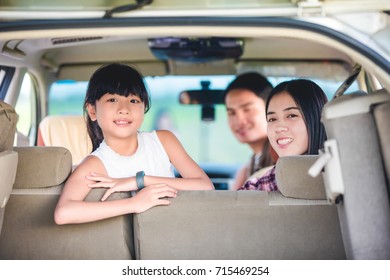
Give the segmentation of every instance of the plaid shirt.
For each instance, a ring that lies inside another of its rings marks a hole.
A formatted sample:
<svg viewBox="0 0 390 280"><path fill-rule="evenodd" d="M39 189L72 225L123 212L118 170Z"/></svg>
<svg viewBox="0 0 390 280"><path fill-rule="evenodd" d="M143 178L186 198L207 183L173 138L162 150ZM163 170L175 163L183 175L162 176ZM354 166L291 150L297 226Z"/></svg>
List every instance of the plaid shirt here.
<svg viewBox="0 0 390 280"><path fill-rule="evenodd" d="M258 178L252 178L245 182L244 186L243 186L237 190L249 190L270 191L277 191L278 189L276 182L275 175L275 167L273 167L273 168L266 172L262 177Z"/></svg>

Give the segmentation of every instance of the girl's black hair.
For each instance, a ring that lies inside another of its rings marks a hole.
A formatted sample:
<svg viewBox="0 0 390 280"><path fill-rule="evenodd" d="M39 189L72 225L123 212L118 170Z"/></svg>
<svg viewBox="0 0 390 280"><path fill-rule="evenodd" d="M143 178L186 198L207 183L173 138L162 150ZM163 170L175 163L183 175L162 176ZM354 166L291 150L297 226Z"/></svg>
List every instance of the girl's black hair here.
<svg viewBox="0 0 390 280"><path fill-rule="evenodd" d="M270 93L266 105L266 112L267 114L270 101L272 97L283 92L287 92L294 100L302 114L305 122L308 134L308 149L306 153L310 155L318 154L318 152L323 146L326 139L326 132L321 120L322 109L327 102L327 97L323 90L314 82L306 79L298 79L294 80L283 82L276 86Z"/></svg>
<svg viewBox="0 0 390 280"><path fill-rule="evenodd" d="M104 95L107 93L116 94L127 97L130 95L138 96L145 105L145 113L149 110L151 105L150 98L145 85L142 75L135 69L127 65L116 63L113 64L103 65L94 72L89 81L84 102L84 113L86 120L88 133L91 139L93 148L92 151L96 150L104 139L102 131L97 122L91 120L87 112L87 103L95 106L97 101Z"/></svg>

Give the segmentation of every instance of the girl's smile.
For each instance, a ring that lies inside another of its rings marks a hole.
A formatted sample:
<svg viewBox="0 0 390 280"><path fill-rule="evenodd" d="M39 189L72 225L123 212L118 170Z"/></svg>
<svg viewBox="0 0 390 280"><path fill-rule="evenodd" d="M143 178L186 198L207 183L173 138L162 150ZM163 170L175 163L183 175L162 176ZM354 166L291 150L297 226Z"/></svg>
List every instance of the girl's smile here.
<svg viewBox="0 0 390 280"><path fill-rule="evenodd" d="M114 123L118 125L119 126L126 126L133 123L129 120L125 119L120 119L118 120L114 120Z"/></svg>

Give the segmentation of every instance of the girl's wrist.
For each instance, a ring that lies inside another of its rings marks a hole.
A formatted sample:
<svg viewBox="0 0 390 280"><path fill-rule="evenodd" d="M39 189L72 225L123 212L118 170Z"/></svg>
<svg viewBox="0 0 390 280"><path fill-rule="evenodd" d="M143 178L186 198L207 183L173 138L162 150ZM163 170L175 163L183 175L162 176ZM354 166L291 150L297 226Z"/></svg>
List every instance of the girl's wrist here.
<svg viewBox="0 0 390 280"><path fill-rule="evenodd" d="M130 198L126 198L129 200L127 204L128 209L127 212L130 213L137 213L137 204L136 197L128 197Z"/></svg>
<svg viewBox="0 0 390 280"><path fill-rule="evenodd" d="M138 190L142 190L145 186L144 182L145 172L143 171L138 171L136 174L136 186Z"/></svg>
<svg viewBox="0 0 390 280"><path fill-rule="evenodd" d="M131 176L130 183L130 187L131 191L138 191L136 176L132 177Z"/></svg>

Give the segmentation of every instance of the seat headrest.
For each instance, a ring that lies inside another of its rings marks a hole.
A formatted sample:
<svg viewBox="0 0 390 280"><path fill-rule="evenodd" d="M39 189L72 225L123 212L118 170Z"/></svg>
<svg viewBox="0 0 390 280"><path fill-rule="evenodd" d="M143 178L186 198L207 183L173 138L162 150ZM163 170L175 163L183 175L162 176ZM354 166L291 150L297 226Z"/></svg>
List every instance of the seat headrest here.
<svg viewBox="0 0 390 280"><path fill-rule="evenodd" d="M371 94L362 94L359 90L359 92L343 95L335 99L328 102L324 107L322 113L322 119L325 120L366 113L370 112L372 105L390 101L390 95L384 90L380 90L376 92Z"/></svg>
<svg viewBox="0 0 390 280"><path fill-rule="evenodd" d="M12 150L16 130L16 126L18 118L18 116L13 107L6 103L0 100L0 152L3 151L7 151Z"/></svg>
<svg viewBox="0 0 390 280"><path fill-rule="evenodd" d="M41 188L57 186L65 182L72 170L72 158L70 152L66 148L60 147L15 147L14 149L19 155L18 165L16 179L14 185L14 189L22 189Z"/></svg>
<svg viewBox="0 0 390 280"><path fill-rule="evenodd" d="M314 178L308 175L308 170L318 158L318 155L300 155L296 156L288 156L279 158L276 164L275 174L277 183L279 190L284 196L294 198L302 199L325 200L327 199L325 190L325 186L323 181L323 177L320 175Z"/></svg>

